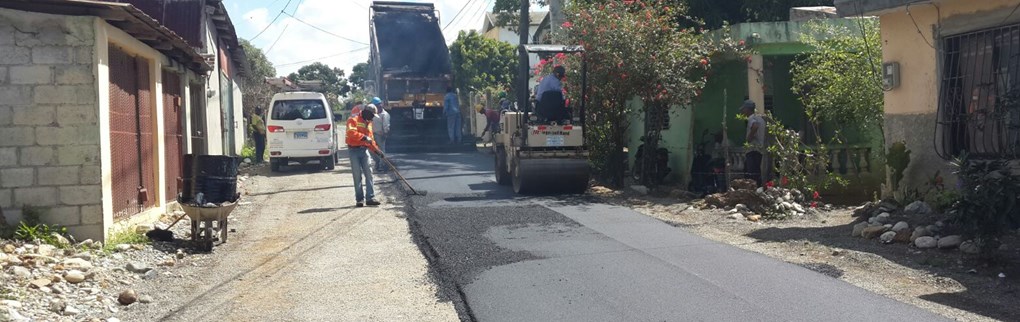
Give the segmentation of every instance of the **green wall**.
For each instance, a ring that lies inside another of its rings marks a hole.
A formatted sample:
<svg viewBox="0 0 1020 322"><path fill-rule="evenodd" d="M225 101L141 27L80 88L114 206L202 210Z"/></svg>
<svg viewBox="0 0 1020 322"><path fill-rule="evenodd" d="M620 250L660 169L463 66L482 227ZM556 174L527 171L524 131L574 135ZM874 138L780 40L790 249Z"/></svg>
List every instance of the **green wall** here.
<svg viewBox="0 0 1020 322"><path fill-rule="evenodd" d="M746 122L738 119L739 109L748 94L748 87L747 68L745 62L733 61L727 61L714 64L712 71L705 88L702 93L700 100L696 102L693 108L693 138L695 147L702 139L703 135L706 130L713 134L721 131L723 127L723 121L725 113L728 140L735 146L742 146L745 142ZM706 142L712 137L705 137Z"/></svg>
<svg viewBox="0 0 1020 322"><path fill-rule="evenodd" d="M671 183L685 185L689 177L689 169L693 151L691 145L691 132L693 117L692 118L693 109L675 106L670 110L670 128L662 131L662 139L658 145L669 150L669 166L672 170L666 179L667 183ZM639 140L645 133L645 116L643 112L643 104L641 100L636 98L628 102L628 109L632 111L628 131L628 164L630 169L634 169L634 157L638 148L643 143Z"/></svg>

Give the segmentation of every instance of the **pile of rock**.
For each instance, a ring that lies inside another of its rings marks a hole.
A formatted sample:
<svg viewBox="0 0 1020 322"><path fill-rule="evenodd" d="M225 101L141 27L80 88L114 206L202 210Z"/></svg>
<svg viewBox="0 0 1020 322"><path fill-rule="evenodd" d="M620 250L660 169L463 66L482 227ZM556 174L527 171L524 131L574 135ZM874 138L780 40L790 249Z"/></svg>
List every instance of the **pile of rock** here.
<svg viewBox="0 0 1020 322"><path fill-rule="evenodd" d="M755 185L754 180L736 179L731 182L731 191L724 193L719 193L707 196L704 201L704 208L711 208L726 209L730 217L737 218L736 213L742 214L749 220L756 221L764 215L775 217L802 216L813 211L805 195L799 190L780 187L761 188ZM823 209L831 209L832 205L820 205L814 205Z"/></svg>
<svg viewBox="0 0 1020 322"><path fill-rule="evenodd" d="M0 280L4 281L0 289L0 313L0 321L64 320L69 318L76 321L101 321L102 317L115 322L112 316L127 305L137 302L152 302L150 297L135 294L129 287L142 279L150 279L159 275L154 265L171 265L186 255L180 249L176 253L156 250L146 245L115 245L116 252L109 254L103 251L101 243L87 240L66 248L62 248L42 243L28 243L0 240Z"/></svg>
<svg viewBox="0 0 1020 322"><path fill-rule="evenodd" d="M912 220L918 222L930 221L934 213L931 207L922 201L917 201L905 206L901 212L896 205L887 202L879 203L869 203L855 210L855 215L865 221L853 225L851 236L869 239L877 239L884 244L892 244L896 243L909 244L920 249L959 249L965 253L976 254L981 250L974 241L964 241L962 236L953 234L947 235L941 234L949 232L944 221L936 221L931 224L922 224L912 225L905 220ZM894 217L892 213L897 213L901 216Z"/></svg>

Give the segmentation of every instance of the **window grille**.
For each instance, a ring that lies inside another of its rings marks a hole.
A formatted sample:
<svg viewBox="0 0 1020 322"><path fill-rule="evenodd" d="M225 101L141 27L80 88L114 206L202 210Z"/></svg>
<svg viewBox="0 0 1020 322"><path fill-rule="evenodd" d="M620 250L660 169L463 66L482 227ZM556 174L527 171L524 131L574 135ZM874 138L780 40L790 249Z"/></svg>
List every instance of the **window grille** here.
<svg viewBox="0 0 1020 322"><path fill-rule="evenodd" d="M658 105L654 105L648 107L646 111L646 128L653 128L658 127L659 130L668 130L670 127L670 115L669 110L666 106Z"/></svg>
<svg viewBox="0 0 1020 322"><path fill-rule="evenodd" d="M942 66L936 145L938 154L946 160L966 152L970 156L987 159L1016 159L1020 150L1020 73L1020 23L941 38Z"/></svg>

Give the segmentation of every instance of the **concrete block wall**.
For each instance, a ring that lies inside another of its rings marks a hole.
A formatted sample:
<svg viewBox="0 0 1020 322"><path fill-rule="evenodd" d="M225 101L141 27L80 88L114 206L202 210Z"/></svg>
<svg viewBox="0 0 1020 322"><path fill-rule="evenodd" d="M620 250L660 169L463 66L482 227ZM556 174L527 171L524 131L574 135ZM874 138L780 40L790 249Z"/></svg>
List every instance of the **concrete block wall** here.
<svg viewBox="0 0 1020 322"><path fill-rule="evenodd" d="M74 236L102 236L103 219L100 156L100 129L98 117L98 90L94 57L95 39L94 18L51 15L0 9L0 205L9 222L21 220L21 206L28 205L45 208L42 220L47 223L67 226Z"/></svg>

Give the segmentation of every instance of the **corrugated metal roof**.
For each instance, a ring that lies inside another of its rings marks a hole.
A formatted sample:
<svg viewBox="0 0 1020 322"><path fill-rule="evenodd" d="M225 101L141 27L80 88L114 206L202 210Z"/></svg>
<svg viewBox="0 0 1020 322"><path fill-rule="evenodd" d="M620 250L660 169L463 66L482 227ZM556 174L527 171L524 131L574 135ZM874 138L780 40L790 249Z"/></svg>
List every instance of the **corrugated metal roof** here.
<svg viewBox="0 0 1020 322"><path fill-rule="evenodd" d="M173 31L194 47L200 48L204 47L204 38L201 33L203 10L205 4L205 0L176 0L172 1L162 0L106 0L112 2L127 3L131 4L157 20L169 29Z"/></svg>
<svg viewBox="0 0 1020 322"><path fill-rule="evenodd" d="M0 4L1 8L52 14L78 16L95 16L103 19L112 25L126 32L144 43L165 54L175 60L183 63L188 68L203 73L211 70L211 66L207 64L202 56L181 37L155 19L131 4L102 1L80 0L2 0Z"/></svg>

